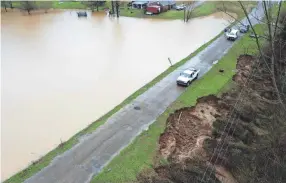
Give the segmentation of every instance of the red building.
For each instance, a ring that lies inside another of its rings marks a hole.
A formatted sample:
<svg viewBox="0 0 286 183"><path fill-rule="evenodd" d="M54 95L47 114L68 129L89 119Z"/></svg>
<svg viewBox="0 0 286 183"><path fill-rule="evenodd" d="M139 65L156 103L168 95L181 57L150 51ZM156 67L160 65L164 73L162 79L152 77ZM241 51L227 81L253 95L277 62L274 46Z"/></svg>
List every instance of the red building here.
<svg viewBox="0 0 286 183"><path fill-rule="evenodd" d="M153 14L159 14L161 11L161 7L157 5L149 5L151 6L147 6L146 11L147 12L149 12Z"/></svg>
<svg viewBox="0 0 286 183"><path fill-rule="evenodd" d="M146 11L149 12L156 14L167 11L171 9L176 5L175 1L149 1L149 3L147 5Z"/></svg>

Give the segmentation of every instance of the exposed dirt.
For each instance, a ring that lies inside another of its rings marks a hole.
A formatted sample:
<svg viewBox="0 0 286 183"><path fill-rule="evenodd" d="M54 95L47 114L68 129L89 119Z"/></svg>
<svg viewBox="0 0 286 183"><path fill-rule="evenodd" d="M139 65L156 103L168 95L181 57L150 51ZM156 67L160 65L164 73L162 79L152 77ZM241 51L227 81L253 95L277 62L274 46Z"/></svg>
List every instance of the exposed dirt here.
<svg viewBox="0 0 286 183"><path fill-rule="evenodd" d="M167 126L165 132L160 136L159 143L159 149L162 156L167 159L169 158L176 162L180 162L187 158L201 158L205 159L206 155L202 147L204 140L212 137L213 123L217 118L221 118L226 117L229 113L229 107L230 107L227 103L233 103L232 98L236 96L225 95L223 96L224 100L217 98L216 96L210 95L210 96L199 98L196 105L197 106L185 108L176 111L168 118L167 122ZM253 57L249 55L243 55L238 58L238 62L237 67L238 71L233 80L240 84L244 84L247 77L251 71L251 65Z"/></svg>
<svg viewBox="0 0 286 183"><path fill-rule="evenodd" d="M238 72L234 75L233 80L237 83L243 86L246 84L246 81L252 70L252 68L251 66L253 62L252 61L254 58L250 55L240 55L238 59L237 65L236 67L239 72Z"/></svg>
<svg viewBox="0 0 286 183"><path fill-rule="evenodd" d="M167 120L166 131L159 137L159 154L171 163L167 166L160 166L155 168L157 178L150 181L155 183L168 182L190 182L200 182L204 174L208 175L208 182L236 183L241 182L248 182L252 170L250 165L260 167L256 163L261 161L265 155L263 150L264 146L274 146L270 139L273 137L269 135L269 125L274 128L268 121L274 118L270 116L276 109L276 103L271 102L276 98L273 89L270 75L264 67L259 67L259 70L253 66L258 64L258 59L250 55L242 55L238 57L236 74L232 79L238 85L227 93L223 94L221 98L212 95L200 98L194 107L188 107L180 109L171 114ZM277 149L285 150L286 138L280 138ZM205 173L207 167L216 170ZM220 149L226 149L226 145L228 149L221 152L215 150ZM277 117L278 123L285 118ZM260 171L256 170L258 179ZM237 103L243 103L239 107ZM267 175L269 179L273 177ZM276 164L270 166L276 167ZM260 143L264 143L262 147Z"/></svg>
<svg viewBox="0 0 286 183"><path fill-rule="evenodd" d="M168 118L167 123L167 127L164 133L160 137L159 142L160 146L159 147L161 155L166 159L172 159L173 162L179 162L183 161L187 158L204 158L206 155L203 149L201 148L204 140L205 139L210 137L212 133L212 123L216 120L216 116L221 116L222 110L225 114L225 109L221 108L218 103L219 99L214 96L209 96L198 99L198 103L195 107L185 108L178 110Z"/></svg>
<svg viewBox="0 0 286 183"><path fill-rule="evenodd" d="M168 159L174 163L178 163L183 164L188 159L193 159L207 161L210 157L203 147L205 139L212 139L213 123L218 119L227 117L230 112L230 108L229 104L233 103L236 96L233 96L225 94L222 100L212 95L200 98L197 100L197 104L193 107L182 108L176 111L168 118L166 130L159 138L159 151L163 158ZM238 58L237 69L237 73L233 78L237 83L244 86L251 71L251 65L253 62L253 57L249 55L242 55ZM216 172L216 176L222 183L236 183L236 181L231 174L223 167L219 165L215 166ZM161 169L158 171L161 176L164 175L166 171Z"/></svg>

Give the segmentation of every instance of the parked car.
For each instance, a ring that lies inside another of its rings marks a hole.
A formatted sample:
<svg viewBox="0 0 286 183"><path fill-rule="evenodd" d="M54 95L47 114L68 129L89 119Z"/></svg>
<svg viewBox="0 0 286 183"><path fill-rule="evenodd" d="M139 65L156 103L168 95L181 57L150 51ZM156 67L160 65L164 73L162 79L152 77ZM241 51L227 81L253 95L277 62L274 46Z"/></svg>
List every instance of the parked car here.
<svg viewBox="0 0 286 183"><path fill-rule="evenodd" d="M238 30L236 29L231 29L230 31L226 32L226 35L225 33L227 40L230 40L235 41L238 37Z"/></svg>
<svg viewBox="0 0 286 183"><path fill-rule="evenodd" d="M185 86L189 86L194 79L195 81L198 77L198 74L200 70L192 68L190 68L188 69L183 71L177 79L177 85Z"/></svg>
<svg viewBox="0 0 286 183"><path fill-rule="evenodd" d="M186 7L186 5L182 4L175 7L175 9L179 11L184 10Z"/></svg>
<svg viewBox="0 0 286 183"><path fill-rule="evenodd" d="M244 25L239 28L241 33L245 33L249 31L250 25Z"/></svg>
<svg viewBox="0 0 286 183"><path fill-rule="evenodd" d="M78 17L87 17L87 13L85 12L77 12Z"/></svg>

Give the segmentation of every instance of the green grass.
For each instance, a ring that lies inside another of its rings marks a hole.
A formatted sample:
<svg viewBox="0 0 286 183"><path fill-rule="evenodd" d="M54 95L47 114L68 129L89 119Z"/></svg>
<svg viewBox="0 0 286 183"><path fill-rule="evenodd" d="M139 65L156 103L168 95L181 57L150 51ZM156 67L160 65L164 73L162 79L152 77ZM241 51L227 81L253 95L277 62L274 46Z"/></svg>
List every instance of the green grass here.
<svg viewBox="0 0 286 183"><path fill-rule="evenodd" d="M120 16L132 17L143 18L149 18L172 19L183 19L184 13L184 11L169 10L169 11L161 13L161 14L151 16L143 14L143 10L133 9L128 9L127 6L127 2L121 2L120 5ZM207 1L200 6L195 9L193 13L192 18L197 17L206 16L217 12L220 10L217 8L222 8L222 2ZM85 5L78 1L67 1L60 4L59 3L58 1L53 1L52 4L52 8L59 9L89 9ZM237 14L238 18L240 18L244 16L243 12L237 2L224 2L226 8L228 12ZM111 4L110 1L107 1L104 6L101 6L98 8L100 12L106 8L111 8ZM250 8L255 6L256 2L251 1L249 2L243 2L248 9L250 10ZM13 6L17 8L21 7L20 6L20 2L18 1L13 1ZM36 3L39 5L41 3L40 1Z"/></svg>
<svg viewBox="0 0 286 183"><path fill-rule="evenodd" d="M20 1L12 1L12 4L14 8L19 8L21 6Z"/></svg>
<svg viewBox="0 0 286 183"><path fill-rule="evenodd" d="M136 180L136 175L144 169L152 168L155 161L158 161L157 153L158 139L160 135L164 130L168 116L177 109L187 106L191 106L195 105L197 98L211 94L217 95L228 89L231 82L232 77L235 73L237 57L241 54L245 53L252 54L257 54L257 49L254 40L249 37L247 33L241 40L237 41L227 54L205 75L199 80L195 82L161 115L157 119L150 127L148 131L145 131L140 135L105 167L101 173L93 178L92 182L97 183L97 182L104 183L121 183L132 182ZM255 28L261 33L264 27L258 24ZM219 72L220 69L224 69L224 73Z"/></svg>
<svg viewBox="0 0 286 183"><path fill-rule="evenodd" d="M88 9L88 7L80 2L74 2L70 1L64 2L60 4L59 3L55 1L55 3L54 1L52 7L56 9ZM111 7L111 1L106 1L104 5L103 6L99 6L98 9L100 11L104 10L106 8ZM96 8L93 10L96 11Z"/></svg>
<svg viewBox="0 0 286 183"><path fill-rule="evenodd" d="M205 48L218 37L223 33L221 33L207 43L203 45L198 49L194 52L182 60L178 62L159 75L154 79L135 92L121 103L113 109L106 114L78 133L71 138L66 142L65 142L60 146L50 152L44 156L39 160L36 162L32 164L27 168L22 171L21 171L10 178L3 183L15 183L22 182L36 173L48 165L53 159L55 157L61 154L72 147L78 142L78 138L83 135L90 133L97 129L100 125L104 124L108 118L118 111L124 106L146 91L153 86L162 79L177 68L182 65L198 53Z"/></svg>
<svg viewBox="0 0 286 183"><path fill-rule="evenodd" d="M143 18L151 18L172 19L183 19L184 15L184 11L170 10L157 15L144 15L143 10L131 9L123 8L120 13L122 17L123 16L134 17ZM208 1L207 1L195 9L192 15L192 18L210 15L220 11L218 10L223 8L222 2ZM239 19L245 16L238 3L239 2L223 2L225 6L227 11L231 13L235 13ZM243 2L249 12L251 8L255 7L257 3L252 1L248 1L250 2Z"/></svg>
<svg viewBox="0 0 286 183"><path fill-rule="evenodd" d="M59 3L58 1L54 1L52 5L53 8L58 9L86 9L87 7L85 5L78 1L73 2L73 1L64 2L60 4Z"/></svg>
<svg viewBox="0 0 286 183"><path fill-rule="evenodd" d="M59 5L59 1L53 1L51 5L52 7L50 8L59 9L87 9L88 7L80 2L78 1L67 1L60 4ZM20 8L21 6L20 1L12 1L13 6L16 8ZM110 1L107 1L104 6L99 7L99 10L103 10L105 8L110 6ZM37 4L40 8L41 1L36 1L36 6ZM96 12L96 9L95 10Z"/></svg>
<svg viewBox="0 0 286 183"><path fill-rule="evenodd" d="M209 1L204 3L203 4L195 9L192 15L193 19L195 17L206 16L214 13L218 11L217 10L214 2ZM159 18L174 19L183 19L184 15L184 11L170 10L171 11L164 12L156 16Z"/></svg>

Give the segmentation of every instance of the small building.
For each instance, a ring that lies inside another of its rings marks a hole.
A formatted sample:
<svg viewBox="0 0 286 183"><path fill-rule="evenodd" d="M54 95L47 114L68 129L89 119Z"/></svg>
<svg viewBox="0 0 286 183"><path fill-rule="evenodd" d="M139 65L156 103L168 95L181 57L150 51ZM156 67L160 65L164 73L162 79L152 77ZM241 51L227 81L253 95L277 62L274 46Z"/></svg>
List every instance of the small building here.
<svg viewBox="0 0 286 183"><path fill-rule="evenodd" d="M156 6L160 6L160 12L164 12L169 10L175 7L176 3L174 0L169 0L171 1L150 1L147 6L147 8L150 7Z"/></svg>
<svg viewBox="0 0 286 183"><path fill-rule="evenodd" d="M147 8L148 1L136 0L132 2L132 8L140 9L144 9Z"/></svg>

